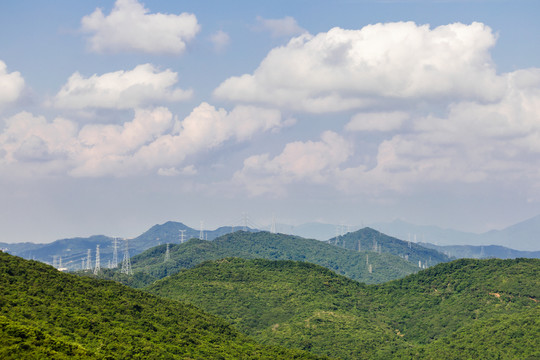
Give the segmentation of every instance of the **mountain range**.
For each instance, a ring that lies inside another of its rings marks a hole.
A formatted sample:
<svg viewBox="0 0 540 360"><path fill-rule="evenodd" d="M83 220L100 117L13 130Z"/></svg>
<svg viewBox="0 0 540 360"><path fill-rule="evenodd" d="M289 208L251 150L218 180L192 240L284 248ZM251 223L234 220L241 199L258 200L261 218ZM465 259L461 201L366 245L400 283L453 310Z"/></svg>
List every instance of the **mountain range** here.
<svg viewBox="0 0 540 360"><path fill-rule="evenodd" d="M181 244L168 245L162 245L149 249L142 253L134 256L131 260L131 267L135 276L127 276L122 273L122 269L105 269L100 277L119 281L134 287L143 287L169 275L174 274L184 269L191 268L206 261L217 260L228 257L235 257L247 259L292 260L314 263L348 277L368 284L379 283L402 277L418 271L420 269L416 261L408 261L403 257L392 254L386 251L388 238L380 239L380 243L384 245L385 251L377 252L367 249L359 251L347 249L317 240L282 234L274 234L267 232L250 232L238 231L234 233L221 236L212 241L193 239ZM438 253L434 250L423 248L427 253ZM438 254L443 258L448 259L444 254ZM364 231L369 232L374 230L366 229ZM166 257L168 247L168 260Z"/></svg>
<svg viewBox="0 0 540 360"><path fill-rule="evenodd" d="M83 262L87 261L88 250L90 250L91 262L95 262L97 245L99 245L101 266L108 267L109 262L113 260L114 245L114 238L102 235L97 235L85 238L80 237L64 239L45 244L25 243L0 243L0 248L8 253L28 259L32 259L51 264L56 260L56 266L71 270L83 269ZM194 238L202 237L207 240L211 240L235 230L235 227L223 227L213 230L197 230L178 222L170 221L160 225L156 224L139 236L129 240L129 255L133 256L155 246L166 243L179 243ZM117 238L117 257L121 262L125 248L123 239ZM257 231L250 228L245 229L249 232ZM60 267L59 263L60 259L62 263Z"/></svg>
<svg viewBox="0 0 540 360"><path fill-rule="evenodd" d="M398 220L388 223L378 223L370 225L370 227L400 240L423 243L425 247L436 249L454 258L469 257L479 258L498 257L502 258L525 257L537 257L540 246L540 215L501 230L494 230L481 234L470 233L430 226L419 226ZM108 266L113 259L113 237L100 235L85 238L81 237L63 239L44 244L26 243L0 243L0 250L28 259L33 259L72 270L83 268L90 252L91 261L95 262L97 244L100 248L101 266ZM169 221L163 224L157 224L139 236L129 240L129 255L138 254L154 246L165 243L176 244L191 238L202 238L206 240L213 240L222 235L233 232L240 228L226 226L213 230L194 229L180 222ZM318 223L307 223L296 227L280 224L275 227L301 237L323 240L334 238L359 229L358 225L349 227ZM123 241L118 241L118 261L122 259L125 248ZM242 228L249 232L259 231L252 228ZM499 246L494 248L489 245Z"/></svg>
<svg viewBox="0 0 540 360"><path fill-rule="evenodd" d="M389 222L372 223L367 226L399 239L408 241L429 243L440 246L459 245L486 246L492 244L522 251L540 251L540 215L534 217L500 230L493 230L482 233L467 232L451 229L445 229L435 226L416 225L400 220ZM306 223L294 227L282 225L283 228L291 228L291 234L322 240L326 240L364 227L364 225L345 226L341 225L320 223Z"/></svg>

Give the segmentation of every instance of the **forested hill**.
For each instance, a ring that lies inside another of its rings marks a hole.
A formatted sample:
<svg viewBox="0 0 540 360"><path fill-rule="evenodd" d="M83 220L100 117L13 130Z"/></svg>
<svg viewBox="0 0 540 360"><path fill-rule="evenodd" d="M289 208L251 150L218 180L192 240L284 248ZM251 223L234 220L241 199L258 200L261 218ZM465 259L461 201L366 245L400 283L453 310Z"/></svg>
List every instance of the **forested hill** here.
<svg viewBox="0 0 540 360"><path fill-rule="evenodd" d="M387 253L402 257L415 264L423 268L435 265L442 262L447 262L452 259L443 253L431 248L425 247L419 244L413 242L400 240L396 238L389 236L371 228L367 227L357 231L348 233L343 235L332 238L326 242L345 248L355 250L369 250L383 253Z"/></svg>
<svg viewBox="0 0 540 360"><path fill-rule="evenodd" d="M165 299L109 281L101 281L62 273L47 265L38 262L26 260L0 252L0 359L43 359L47 358L62 359L158 359L215 358L228 359L253 358L276 359L314 358L311 354L274 347L260 345L240 333L221 319L203 312L196 307Z"/></svg>
<svg viewBox="0 0 540 360"><path fill-rule="evenodd" d="M159 281L147 288L150 292L174 299L186 300L212 313L220 315L248 334L265 343L278 344L299 349L308 349L315 353L344 359L437 358L470 359L537 359L540 355L540 260L530 259L502 260L462 260L441 264L402 279L379 285L364 285L336 274L316 265L289 261L226 259L205 263Z"/></svg>
<svg viewBox="0 0 540 360"><path fill-rule="evenodd" d="M86 237L80 237L61 239L50 243L40 244L29 243L15 244L0 243L0 250L23 258L37 260L50 264L54 264L54 260L62 260L61 267L71 270L78 270L82 268L82 261L86 261L89 250L91 259L95 259L97 245L100 245L100 258L103 265L108 264L113 258L113 249L114 237L101 235ZM138 254L152 247L167 243L180 243L182 239L185 241L191 238L200 236L200 230L194 229L180 222L169 221L163 224L156 224L140 235L129 240L129 249L130 255ZM231 232L232 227L221 227L214 230L203 230L204 239L212 240L220 236ZM125 243L118 237L118 253L122 255ZM248 227L246 231L257 231Z"/></svg>
<svg viewBox="0 0 540 360"><path fill-rule="evenodd" d="M160 296L188 301L228 320L237 328L264 343L272 343L295 348L309 350L319 354L346 359L371 359L379 351L387 355L399 348L405 348L406 344L394 331L389 321L381 321L372 311L377 308L376 304L371 306L367 286L344 277L317 265L293 261L273 261L262 259L247 260L236 258L229 258L211 262L206 262L196 267L168 277L151 285L147 290Z"/></svg>
<svg viewBox="0 0 540 360"><path fill-rule="evenodd" d="M367 283L379 283L399 278L417 271L418 267L397 256L385 253L381 254L369 251L357 252L334 246L317 240L307 239L295 236L265 232L254 233L240 231L222 236L212 241L192 239L184 244L169 245L170 260L165 261L166 244L159 246L133 257L131 261L135 276L126 279L120 272L104 271L104 275L116 280L127 281L130 286L139 287L147 285L156 280L186 268L190 268L208 260L215 260L227 257L238 257L248 259L262 258L273 260L295 260L309 262L320 265L353 279Z"/></svg>

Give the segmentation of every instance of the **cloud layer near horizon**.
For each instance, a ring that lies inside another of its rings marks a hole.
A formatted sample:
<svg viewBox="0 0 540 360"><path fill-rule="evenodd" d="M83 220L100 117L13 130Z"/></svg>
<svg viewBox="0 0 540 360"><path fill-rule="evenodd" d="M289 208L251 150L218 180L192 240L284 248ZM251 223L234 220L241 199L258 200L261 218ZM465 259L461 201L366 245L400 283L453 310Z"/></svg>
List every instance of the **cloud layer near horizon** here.
<svg viewBox="0 0 540 360"><path fill-rule="evenodd" d="M195 168L183 165L185 157L217 148L228 141L245 142L256 134L284 126L279 111L245 106L239 106L228 112L224 109L217 109L205 102L196 107L183 121L174 120L172 113L166 108L162 107L151 109L137 109L132 120L121 125L103 124L88 124L79 129L75 122L62 118L57 118L50 122L41 116L35 116L27 112L21 112L5 120L6 127L0 137L0 172L4 174L41 176L52 174L67 174L78 177L121 176L145 174L153 171L163 175L181 174L175 167L182 165L183 172L193 173Z"/></svg>

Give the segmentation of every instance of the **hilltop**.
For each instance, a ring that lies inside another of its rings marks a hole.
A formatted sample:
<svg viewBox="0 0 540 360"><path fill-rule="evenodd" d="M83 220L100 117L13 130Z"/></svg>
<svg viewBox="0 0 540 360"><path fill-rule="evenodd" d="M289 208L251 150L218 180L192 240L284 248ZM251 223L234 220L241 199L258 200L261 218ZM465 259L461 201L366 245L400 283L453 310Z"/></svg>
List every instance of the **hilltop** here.
<svg viewBox="0 0 540 360"><path fill-rule="evenodd" d="M52 265L56 256L57 261L62 260L62 267L72 271L82 269L82 262L87 260L87 253L90 249L91 259L95 260L97 244L100 246L100 255L102 266L107 266L113 258L113 237L102 235L61 239L50 243L42 244L26 243L14 244L0 243L0 250L4 248L5 252L28 259L37 260ZM200 237L201 231L192 228L180 222L169 221L163 224L156 224L139 236L129 240L129 254L133 256L155 246L167 243L179 243L183 240ZM231 232L235 228L229 227L221 227L214 230L203 230L204 238L208 240L213 240L218 237ZM118 255L121 261L125 242L118 238L117 247ZM246 230L251 232L256 230L248 228Z"/></svg>
<svg viewBox="0 0 540 360"><path fill-rule="evenodd" d="M452 259L444 254L434 249L428 248L416 243L400 240L394 237L389 236L371 228L367 227L357 231L348 233L337 237L332 238L326 242L345 248L358 251L365 250L370 250L375 252L392 254L405 259L424 268L435 265L442 262L447 262Z"/></svg>
<svg viewBox="0 0 540 360"><path fill-rule="evenodd" d="M206 263L163 279L149 286L147 290L161 296L190 302L233 323L241 330L264 343L309 350L318 354L346 359L397 358L441 358L436 354L446 354L456 359L481 358L533 358L540 355L540 306L540 260L532 259L502 260L460 260L441 264L401 279L378 285L364 285L331 272L317 265L288 261L226 259Z"/></svg>
<svg viewBox="0 0 540 360"><path fill-rule="evenodd" d="M309 262L320 265L350 278L367 283L379 283L399 278L417 271L418 267L400 257L385 253L380 254L369 251L353 251L315 240L288 235L263 232L249 232L239 231L234 233L221 236L212 241L194 239L182 244L169 245L170 261L164 262L166 244L156 247L136 256L131 259L132 267L135 274L133 278L126 278L117 271L104 270L104 276L117 280L125 282L131 286L140 287L147 285L156 280L184 269L193 267L205 261L233 257L248 259L262 258L272 260L293 260Z"/></svg>
<svg viewBox="0 0 540 360"><path fill-rule="evenodd" d="M60 272L50 266L34 261L30 261L0 252L0 357L4 359L37 358L88 358L93 359L116 358L161 358L165 359L212 358L232 359L245 358L284 359L299 358L315 358L310 354L274 347L260 345L231 327L223 320L203 312L194 306L162 298L112 282L80 277Z"/></svg>

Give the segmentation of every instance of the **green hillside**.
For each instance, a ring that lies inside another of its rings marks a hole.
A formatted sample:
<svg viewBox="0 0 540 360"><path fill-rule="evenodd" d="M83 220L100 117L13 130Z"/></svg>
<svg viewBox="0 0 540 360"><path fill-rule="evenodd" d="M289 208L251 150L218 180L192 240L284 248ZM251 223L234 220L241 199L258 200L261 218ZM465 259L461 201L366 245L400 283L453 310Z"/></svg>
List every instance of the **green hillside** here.
<svg viewBox="0 0 540 360"><path fill-rule="evenodd" d="M228 257L238 257L248 259L262 258L273 260L293 260L309 262L320 265L350 278L370 284L375 283L380 283L405 276L418 270L417 266L398 257L387 253L380 254L369 251L356 252L331 245L317 240L307 239L295 236L262 232L254 233L239 231L234 233L221 236L213 241L207 241L194 239L182 244L170 245L170 261L164 262L166 245L155 247L131 259L132 267L135 274L131 279L124 276L118 271L105 271L103 276L123 282L134 287L140 287L145 286L156 280L175 273L183 269L192 267L209 260L216 260ZM370 264L373 271L369 271Z"/></svg>
<svg viewBox="0 0 540 360"><path fill-rule="evenodd" d="M421 343L425 343L443 336L447 336L469 322L518 312L538 306L538 299L540 299L540 259L530 259L501 260L497 259L484 260L462 259L447 263L441 264L411 276L377 286L374 293L379 301L385 304L386 309L385 313L392 319L392 325L398 328L405 339Z"/></svg>
<svg viewBox="0 0 540 360"><path fill-rule="evenodd" d="M442 262L447 262L452 259L443 253L431 248L425 247L413 242L405 241L389 236L371 228L367 227L357 231L348 233L341 236L335 237L327 241L327 242L341 247L358 251L367 250L383 253L389 253L403 258L420 267L424 268L435 265Z"/></svg>
<svg viewBox="0 0 540 360"><path fill-rule="evenodd" d="M313 358L310 354L292 351L281 348L260 345L238 332L221 319L203 312L196 307L165 299L112 282L79 277L59 272L51 267L38 262L29 261L0 252L0 359L80 358L101 359L201 359L218 358L223 359L256 358L274 359Z"/></svg>
<svg viewBox="0 0 540 360"><path fill-rule="evenodd" d="M402 279L379 285L363 285L315 265L289 261L226 259L206 263L161 280L148 287L148 291L166 297L188 301L212 313L222 316L244 332L267 344L278 344L299 349L308 349L314 353L346 359L399 358L454 358L459 359L484 358L520 359L540 355L540 329L537 319L530 318L539 312L538 301L540 294L540 260L528 259L506 260L461 260L438 265ZM437 356L438 352L453 356Z"/></svg>
<svg viewBox="0 0 540 360"><path fill-rule="evenodd" d="M386 322L371 316L367 286L334 273L327 269L313 264L293 261L273 261L262 259L248 260L236 258L229 258L211 262L206 262L195 268L178 273L153 284L146 290L164 297L190 302L226 319L239 329L262 342L307 350L333 357L356 359L369 358L365 354L373 354L383 347L394 350L405 345L403 341Z"/></svg>

